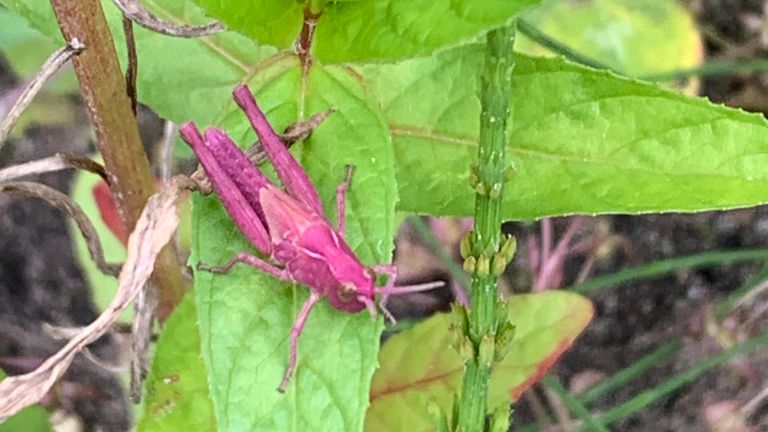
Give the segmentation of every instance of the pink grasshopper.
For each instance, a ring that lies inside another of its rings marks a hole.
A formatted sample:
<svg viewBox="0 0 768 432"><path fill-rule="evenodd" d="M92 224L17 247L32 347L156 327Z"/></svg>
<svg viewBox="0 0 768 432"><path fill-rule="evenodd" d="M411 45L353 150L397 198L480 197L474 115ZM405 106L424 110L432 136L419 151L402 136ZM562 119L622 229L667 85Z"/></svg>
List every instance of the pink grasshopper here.
<svg viewBox="0 0 768 432"><path fill-rule="evenodd" d="M311 288L309 297L302 307L291 331L289 363L278 389L283 393L296 367L298 351L298 340L312 307L325 295L333 307L343 312L354 313L367 309L374 318L377 313L375 298L377 291L382 295L379 306L386 316L395 321L385 307L386 298L390 295L419 291L442 286L442 282L402 287L394 287L397 272L393 265L376 265L370 268L363 265L345 242L345 196L351 180L352 168L348 167L347 175L336 191L336 204L338 228L334 229L324 214L319 194L304 171L286 148L261 111L247 86L241 85L234 90L234 99L246 114L286 191L272 184L249 160L224 132L208 127L203 136L192 122L180 127L181 137L192 147L226 210L242 233L260 252L270 257L274 264L257 256L243 252L239 253L226 264L220 267L200 266L214 272L225 272L238 263L248 264L285 281L304 283ZM389 276L386 285L380 288L375 287L377 273Z"/></svg>

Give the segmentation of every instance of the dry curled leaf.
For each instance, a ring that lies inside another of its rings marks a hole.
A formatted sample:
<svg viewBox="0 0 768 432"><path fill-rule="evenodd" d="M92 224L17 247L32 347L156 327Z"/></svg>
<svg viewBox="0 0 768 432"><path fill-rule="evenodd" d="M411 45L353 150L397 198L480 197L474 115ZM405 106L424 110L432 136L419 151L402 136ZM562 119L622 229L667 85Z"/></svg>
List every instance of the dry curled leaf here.
<svg viewBox="0 0 768 432"><path fill-rule="evenodd" d="M31 196L44 200L53 206L63 211L75 221L85 240L91 257L101 272L110 275L117 276L120 270L120 265L108 263L105 260L102 247L97 232L85 213L70 197L50 187L40 183L33 182L17 181L19 182L8 182L0 183L0 191L13 195Z"/></svg>
<svg viewBox="0 0 768 432"><path fill-rule="evenodd" d="M38 402L64 373L76 355L88 345L109 330L122 311L128 307L150 277L157 257L161 250L170 240L178 225L179 219L176 210L184 189L190 187L189 178L180 176L173 179L149 199L137 222L134 230L129 237L126 261L120 273L118 289L114 299L99 317L80 331L62 348L55 354L47 359L36 369L26 374L6 378L0 384L0 421L16 413L25 407Z"/></svg>
<svg viewBox="0 0 768 432"><path fill-rule="evenodd" d="M21 115L44 85L56 71L74 55L86 48L78 39L72 39L67 45L55 51L46 61L35 76L28 84L22 93L0 123L0 149L14 125Z"/></svg>
<svg viewBox="0 0 768 432"><path fill-rule="evenodd" d="M217 21L204 25L197 26L181 25L162 20L148 11L136 0L112 0L115 4L130 20L143 27L156 32L171 36L191 38L211 35L225 30L224 25Z"/></svg>
<svg viewBox="0 0 768 432"><path fill-rule="evenodd" d="M107 180L107 176L103 165L84 156L74 154L62 153L58 153L52 156L24 163L13 165L6 168L0 169L0 182L11 181L23 177L58 171L69 168L82 169L100 176L102 179Z"/></svg>

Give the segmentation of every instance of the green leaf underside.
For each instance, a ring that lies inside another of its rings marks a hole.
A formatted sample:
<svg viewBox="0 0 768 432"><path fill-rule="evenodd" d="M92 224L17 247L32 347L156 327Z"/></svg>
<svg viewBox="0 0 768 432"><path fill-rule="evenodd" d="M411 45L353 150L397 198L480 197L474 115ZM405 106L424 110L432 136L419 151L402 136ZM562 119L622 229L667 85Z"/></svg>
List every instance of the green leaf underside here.
<svg viewBox="0 0 768 432"><path fill-rule="evenodd" d="M513 78L508 154L514 166L505 194L504 213L506 218L525 219L576 213L636 213L722 209L762 204L768 201L768 124L761 116L712 104L705 99L688 97L639 82L577 66L560 59L546 59L518 56ZM382 104L393 137L402 210L447 215L471 215L474 201L467 181L470 165L475 158L478 129L479 104L476 94L476 71L482 58L479 46L467 46L427 58L412 60L393 65L369 65L359 69Z"/></svg>
<svg viewBox="0 0 768 432"><path fill-rule="evenodd" d="M329 63L356 61L366 62L395 60L429 54L440 48L457 45L473 39L491 29L502 25L524 9L539 2L539 0L392 0L368 1L325 1L318 18L312 45L312 54L318 60ZM220 19L230 28L248 36L259 43L273 45L282 49L291 48L300 31L307 2L263 0L237 3L218 0L195 0L195 2L210 14Z"/></svg>
<svg viewBox="0 0 768 432"><path fill-rule="evenodd" d="M201 356L200 337L198 332L194 293L189 293L177 307L173 314L165 323L153 358L151 371L145 383L145 399L142 406L143 412L137 426L137 431L148 432L181 431L217 431L208 389L205 365Z"/></svg>
<svg viewBox="0 0 768 432"><path fill-rule="evenodd" d="M351 62L390 61L430 54L439 49L468 42L494 28L503 25L524 9L539 2L539 0L388 0L379 1L370 0L353 2L337 2L327 5L318 21L313 46L313 55L321 61L330 62Z"/></svg>
<svg viewBox="0 0 768 432"><path fill-rule="evenodd" d="M308 293L308 287L282 283L244 266L237 266L229 275L218 275L202 272L196 274L198 307L204 357L206 361L219 430L237 431L264 430L311 430L348 431L361 430L368 399L371 377L376 366L382 320L372 321L368 313L346 314L333 310L323 301L311 313L299 343L300 358L296 374L284 396L276 391L288 361L290 328ZM357 168L347 200L347 239L364 263L371 264L390 260L394 230L394 169L390 143L385 124L359 87L358 81L343 68L316 66L303 81L299 65L295 65L266 80L254 80L252 87L261 106L278 130L309 114L333 107L337 110L305 142L294 148L325 200L327 214L335 214L334 191L345 175L345 164L354 163ZM233 226L214 197L196 197L194 201L194 262L224 263L239 251L252 250ZM234 111L224 117L223 125L239 142L250 143L255 139L242 113ZM354 141L341 145L338 136L350 136ZM367 146L353 145L364 141Z"/></svg>
<svg viewBox="0 0 768 432"><path fill-rule="evenodd" d="M302 26L303 14L301 2L293 0L253 0L245 2L237 2L218 0L192 0L210 15L222 21L227 27L238 31L263 45L271 45L282 48L289 48L295 40Z"/></svg>
<svg viewBox="0 0 768 432"><path fill-rule="evenodd" d="M428 408L432 403L449 413L453 396L461 382L463 363L459 355L450 345L453 337L450 328L453 318L448 314L438 314L410 329L389 339L381 349L382 364L374 376L371 392L371 405L366 418L365 431L372 432L415 430L431 430L434 422ZM494 369L489 386L489 409L514 401L547 370L570 345L588 323L593 314L592 304L584 297L561 291L551 291L538 294L513 296L509 298L509 319L516 326L515 333L509 353Z"/></svg>
<svg viewBox="0 0 768 432"><path fill-rule="evenodd" d="M768 128L761 117L658 89L653 86L576 66L561 59L537 59L520 56L513 80L510 152L515 171L508 183L504 211L505 218L524 219L578 213L638 213L727 209L768 202L764 162ZM393 138L401 210L446 215L470 215L473 208L472 190L467 186L468 168L475 158L479 105L475 88L480 54L476 46L464 46L431 57L408 60L392 65L369 65L358 68L365 85L379 101ZM295 57L272 48L255 46L249 39L230 31L211 38L184 40L155 35L138 28L138 46L143 60L139 69L139 97L165 117L175 121L194 120L202 124L211 123L233 111L229 96L232 88L238 81L266 80L295 65ZM187 2L143 2L162 18L178 22L200 23L210 21ZM25 14L33 26L55 36L58 32L46 2L0 0ZM121 25L112 4L106 3L114 30Z"/></svg>

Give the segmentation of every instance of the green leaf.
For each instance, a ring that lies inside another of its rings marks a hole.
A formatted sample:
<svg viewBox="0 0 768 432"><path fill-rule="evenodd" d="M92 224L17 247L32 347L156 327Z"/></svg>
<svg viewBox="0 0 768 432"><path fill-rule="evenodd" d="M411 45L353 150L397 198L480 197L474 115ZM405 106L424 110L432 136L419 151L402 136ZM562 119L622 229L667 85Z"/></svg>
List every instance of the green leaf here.
<svg viewBox="0 0 768 432"><path fill-rule="evenodd" d="M208 388L207 375L201 353L200 338L197 322L194 293L186 296L166 322L157 344L150 373L145 383L146 390L142 408L143 413L139 421L137 430L141 432L166 431L217 431Z"/></svg>
<svg viewBox="0 0 768 432"><path fill-rule="evenodd" d="M247 38L231 31L209 37L188 39L164 36L135 25L135 33L139 62L137 86L140 100L154 109L160 116L177 122L192 120L205 124L210 123L225 110L232 89L239 81L247 81L267 65L280 61L285 57L273 57L277 50L272 47L259 47ZM49 2L30 0L0 0L5 5L25 17L34 28L61 44L61 36ZM205 23L211 20L189 1L163 0L148 0L141 3L159 17L168 21L195 24ZM111 1L104 0L103 4L120 58L125 59L125 46L122 29L121 15Z"/></svg>
<svg viewBox="0 0 768 432"><path fill-rule="evenodd" d="M368 399L371 377L376 366L382 322L371 320L367 313L343 314L321 301L311 313L299 343L300 357L296 373L285 395L276 391L288 361L290 328L308 293L308 287L282 283L241 264L226 275L196 272L196 290L204 359L207 366L218 429L224 431L276 430L351 431L361 430ZM337 110L303 143L293 148L325 199L327 214L334 214L334 189L345 175L345 164L354 163L357 168L347 200L347 240L366 264L390 260L394 230L394 208L396 195L391 144L384 122L355 77L345 68L315 66L303 79L300 65L295 62L293 68L266 71L251 84L260 105L278 131L296 120L333 106ZM193 263L223 264L239 251L252 250L224 213L216 197L195 197L193 203ZM223 124L241 144L251 144L255 137L248 129L245 117L230 104L232 113L223 117Z"/></svg>
<svg viewBox="0 0 768 432"><path fill-rule="evenodd" d="M0 423L0 432L15 432L19 431L30 432L52 432L53 430L48 419L49 417L47 411L42 407L38 405L33 405L24 409ZM0 370L0 380L6 377L5 371Z"/></svg>
<svg viewBox="0 0 768 432"><path fill-rule="evenodd" d="M693 19L688 11L676 0L595 0L588 2L577 0L544 1L541 6L525 13L523 18L551 37L573 49L615 69L633 76L645 76L672 70L687 69L700 65L703 59L703 45ZM549 51L520 34L515 47L522 52L533 55L549 55Z"/></svg>
<svg viewBox="0 0 768 432"><path fill-rule="evenodd" d="M370 0L351 2L332 2L325 7L317 23L313 47L314 56L324 62L377 61L389 61L430 54L441 48L458 45L470 41L491 29L503 25L525 8L538 3L540 0Z"/></svg>
<svg viewBox="0 0 768 432"><path fill-rule="evenodd" d="M211 16L218 18L230 28L248 36L260 44L271 45L281 48L287 48L292 45L300 31L303 20L303 14L302 1L290 0L253 0L245 2L229 2L218 0L193 0Z"/></svg>
<svg viewBox="0 0 768 432"><path fill-rule="evenodd" d="M334 190L345 174L344 164L354 163L357 169L347 201L348 241L365 263L383 262L391 259L396 194L391 140L377 105L359 84L358 77L345 68L315 66L303 80L297 57L279 53L273 48L261 48L231 31L216 37L188 40L174 39L137 29L137 42L140 54L139 97L163 116L178 121L193 119L203 125L214 122L232 127L233 135L244 145L253 143L253 135L246 135L245 117L237 112L229 94L237 82L246 81L258 92L258 99L277 129L332 106L338 110L305 142L294 149L318 187L332 215ZM215 277L208 273L198 273L196 292L201 338L218 430L253 430L261 427L288 430L309 426L313 430L360 430L368 399L370 380L376 364L381 321L372 322L366 314L345 315L320 303L310 317L300 343L301 356L297 374L286 396L274 391L287 364L289 332L296 312L306 297L308 288L284 286L250 269L239 266L231 274ZM219 206L216 198L195 198L193 258L210 263L221 263L248 246ZM188 23L205 22L206 18L185 2L143 2L162 18ZM59 31L46 26L50 5L29 1L35 13L27 16L50 35ZM119 30L119 18L110 2L104 2L112 27Z"/></svg>
<svg viewBox="0 0 768 432"><path fill-rule="evenodd" d="M338 63L352 61L386 61L429 54L443 47L457 45L471 40L488 30L504 24L525 8L541 0L444 0L326 1L318 18L313 43L313 55L320 61ZM223 2L219 0L195 0L195 2L210 14L222 20L227 26L248 36L259 43L276 46L282 49L290 48L299 35L304 17L304 8L311 8L302 1L281 1Z"/></svg>
<svg viewBox="0 0 768 432"><path fill-rule="evenodd" d="M504 218L525 219L576 213L637 213L723 209L756 205L768 202L768 124L762 116L715 105L705 99L688 97L647 84L571 64L561 59L546 59L518 56L513 78L508 154L514 169L505 188ZM393 137L402 210L447 215L472 215L474 200L468 182L469 168L476 156L479 112L476 76L482 54L478 46L466 46L428 58L405 61L395 65L369 65L359 69L370 89L381 102Z"/></svg>
<svg viewBox="0 0 768 432"><path fill-rule="evenodd" d="M463 363L459 355L450 345L453 338L451 331L452 318L450 314L438 314L410 329L389 339L383 346L380 354L381 366L374 376L371 392L371 406L367 414L365 428L369 432L416 430L431 430L433 421L428 409L429 404L436 404L445 412L450 412L454 395L461 383ZM582 296L562 291L549 291L538 294L511 296L509 300L509 319L516 327L510 350L501 362L494 367L489 385L489 408L517 400L523 392L540 378L583 330L593 315L593 307L590 301Z"/></svg>

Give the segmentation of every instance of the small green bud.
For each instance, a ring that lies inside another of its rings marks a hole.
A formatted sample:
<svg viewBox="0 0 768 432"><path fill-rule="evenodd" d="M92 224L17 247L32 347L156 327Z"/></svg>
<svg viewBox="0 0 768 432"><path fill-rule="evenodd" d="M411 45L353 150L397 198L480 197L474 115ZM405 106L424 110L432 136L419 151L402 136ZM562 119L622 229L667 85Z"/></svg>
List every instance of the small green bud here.
<svg viewBox="0 0 768 432"><path fill-rule="evenodd" d="M507 235L506 239L500 248L500 251L504 256L507 262L511 261L516 253L517 247L517 242L515 236Z"/></svg>
<svg viewBox="0 0 768 432"><path fill-rule="evenodd" d="M504 324L497 329L496 342L496 348L494 361L498 362L502 360L506 355L508 353L513 341L516 327L507 320Z"/></svg>
<svg viewBox="0 0 768 432"><path fill-rule="evenodd" d="M470 256L464 260L463 267L466 272L470 274L474 274L475 270L476 270L477 262L476 258L474 256Z"/></svg>
<svg viewBox="0 0 768 432"><path fill-rule="evenodd" d="M501 328L508 320L509 310L508 299L499 299L496 305L497 309L496 310L496 328Z"/></svg>
<svg viewBox="0 0 768 432"><path fill-rule="evenodd" d="M494 409L491 415L489 431L492 432L507 432L510 427L510 420L511 414L508 403L504 403Z"/></svg>
<svg viewBox="0 0 768 432"><path fill-rule="evenodd" d="M474 187L475 192L480 195L483 196L487 195L488 193L487 187L482 181L478 180Z"/></svg>
<svg viewBox="0 0 768 432"><path fill-rule="evenodd" d="M502 183L494 183L491 187L489 193L490 198L495 199L499 198L500 197L503 185Z"/></svg>
<svg viewBox="0 0 768 432"><path fill-rule="evenodd" d="M492 334L485 334L479 346L478 361L481 367L490 368L495 360L495 339Z"/></svg>
<svg viewBox="0 0 768 432"><path fill-rule="evenodd" d="M475 189L480 182L479 173L479 168L477 164L473 163L470 167L470 172L468 178L469 183L472 188Z"/></svg>
<svg viewBox="0 0 768 432"><path fill-rule="evenodd" d="M469 176L468 177L468 181L470 185L473 189L477 187L477 186L480 182L479 176L474 172L470 172Z"/></svg>
<svg viewBox="0 0 768 432"><path fill-rule="evenodd" d="M474 351L473 346L469 338L465 336L462 340L458 347L458 352L460 356L465 363L474 357Z"/></svg>
<svg viewBox="0 0 768 432"><path fill-rule="evenodd" d="M467 311L463 305L455 303L452 306L451 316L452 314L452 321L449 327L449 333L452 347L461 354L466 349L463 345L465 344L469 330L469 319Z"/></svg>
<svg viewBox="0 0 768 432"><path fill-rule="evenodd" d="M513 164L509 164L506 168L505 170L504 177L505 182L511 181L515 172L515 169Z"/></svg>
<svg viewBox="0 0 768 432"><path fill-rule="evenodd" d="M476 273L479 277L484 278L490 275L490 260L485 254L481 254L477 259L476 268Z"/></svg>
<svg viewBox="0 0 768 432"><path fill-rule="evenodd" d="M471 255L473 231L469 231L460 241L460 253L463 259L467 259Z"/></svg>
<svg viewBox="0 0 768 432"><path fill-rule="evenodd" d="M465 307L459 303L453 303L451 312L453 320L453 324L462 335L462 336L468 333L469 325L469 319L467 311Z"/></svg>
<svg viewBox="0 0 768 432"><path fill-rule="evenodd" d="M492 260L492 274L497 277L502 275L508 264L505 256L500 252L495 254Z"/></svg>

